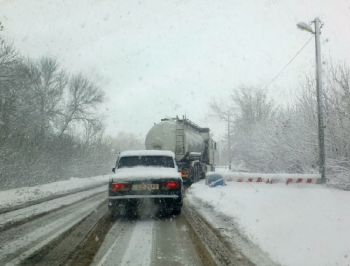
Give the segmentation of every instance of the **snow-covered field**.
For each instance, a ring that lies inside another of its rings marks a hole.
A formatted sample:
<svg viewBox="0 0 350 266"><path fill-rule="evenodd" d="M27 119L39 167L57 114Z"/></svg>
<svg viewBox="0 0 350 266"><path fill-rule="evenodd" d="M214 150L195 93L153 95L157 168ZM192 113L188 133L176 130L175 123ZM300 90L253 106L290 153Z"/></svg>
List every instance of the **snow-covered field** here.
<svg viewBox="0 0 350 266"><path fill-rule="evenodd" d="M205 207L211 211L203 213L209 221L215 221L214 216L223 215L232 220L233 224L238 227L243 235L269 255L277 263L283 265L297 266L301 265L306 266L336 265L343 266L350 265L350 192L327 188L317 184L291 184L287 185L282 183L276 184L227 182L227 186L208 187L202 179L201 181L192 185L187 194L188 200L193 204L198 205L198 209ZM223 224L213 224L218 228L222 229ZM230 227L223 231L230 232Z"/></svg>
<svg viewBox="0 0 350 266"><path fill-rule="evenodd" d="M314 184L288 184L280 183L276 184L237 182L227 182L227 186L208 187L202 179L201 181L191 186L186 196L189 202L197 206L199 210L204 208L209 211L202 212L208 220L212 222L214 227L221 228L228 224L238 227L241 234L263 250L272 260L281 265L295 266L300 265L306 266L337 265L341 266L350 265L350 192L333 189ZM73 178L69 180L33 187L16 189L0 192L0 207L6 207L20 204L27 200L34 200L75 190L82 187L100 186L108 181L108 176L100 176L92 178ZM231 223L219 224L215 218L220 215L231 221ZM231 228L224 228L223 232L230 232Z"/></svg>

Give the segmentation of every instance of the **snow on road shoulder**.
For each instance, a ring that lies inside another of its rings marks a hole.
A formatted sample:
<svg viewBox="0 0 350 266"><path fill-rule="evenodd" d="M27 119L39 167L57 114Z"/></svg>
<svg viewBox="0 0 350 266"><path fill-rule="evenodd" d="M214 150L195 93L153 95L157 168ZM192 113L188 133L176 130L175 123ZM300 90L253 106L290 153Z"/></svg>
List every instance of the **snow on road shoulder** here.
<svg viewBox="0 0 350 266"><path fill-rule="evenodd" d="M319 185L300 185L294 184L286 186L285 184L243 183L229 183L225 186L220 186L212 188L205 185L204 180L192 185L187 194L188 200L193 204L199 204L198 202L212 206L215 211L224 214L233 219L243 234L253 243L259 246L264 252L268 253L272 260L280 264L293 266L298 265L310 266L319 265L350 265L350 192L326 188Z"/></svg>
<svg viewBox="0 0 350 266"><path fill-rule="evenodd" d="M48 197L54 195L58 195L62 194L79 189L84 188L92 187L100 185L107 184L110 175L103 175L105 176L100 176L85 178L75 178L73 177L68 180L55 182L47 184L30 187L25 187L8 190L4 191L0 191L0 208L6 208L14 206L19 205L26 202Z"/></svg>

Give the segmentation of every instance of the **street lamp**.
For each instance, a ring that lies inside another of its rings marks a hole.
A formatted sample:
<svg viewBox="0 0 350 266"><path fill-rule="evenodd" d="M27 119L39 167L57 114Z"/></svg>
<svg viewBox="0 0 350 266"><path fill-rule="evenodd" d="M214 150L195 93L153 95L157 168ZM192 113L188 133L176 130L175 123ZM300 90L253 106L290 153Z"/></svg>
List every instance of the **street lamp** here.
<svg viewBox="0 0 350 266"><path fill-rule="evenodd" d="M311 27L311 25L310 27L307 23L303 22L299 22L297 25L297 27L298 27L302 30L303 30L307 31L311 33L315 33Z"/></svg>
<svg viewBox="0 0 350 266"><path fill-rule="evenodd" d="M321 175L321 182L322 184L326 183L325 164L325 158L324 135L323 111L322 96L322 81L321 76L322 72L321 65L321 57L320 34L320 21L318 17L313 21L312 21L315 25L315 31L307 24L304 22L297 23L297 27L301 29L309 32L315 34L316 66L316 74L317 96L318 122L318 127L319 149L319 172Z"/></svg>

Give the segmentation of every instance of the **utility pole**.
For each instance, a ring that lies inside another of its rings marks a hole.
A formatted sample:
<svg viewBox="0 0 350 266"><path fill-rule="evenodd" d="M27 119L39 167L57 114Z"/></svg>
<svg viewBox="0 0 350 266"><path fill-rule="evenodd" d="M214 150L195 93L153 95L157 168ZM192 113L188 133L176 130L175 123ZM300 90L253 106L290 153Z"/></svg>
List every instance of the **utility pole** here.
<svg viewBox="0 0 350 266"><path fill-rule="evenodd" d="M222 146L221 148L222 143L222 139L220 137L219 143L219 147L218 148L219 152L218 153L219 161L219 165L222 166L222 162L221 159L222 153L221 155L222 151Z"/></svg>
<svg viewBox="0 0 350 266"><path fill-rule="evenodd" d="M231 170L231 150L230 135L230 118L228 113L227 117L228 115L228 150L229 166L229 170Z"/></svg>
<svg viewBox="0 0 350 266"><path fill-rule="evenodd" d="M326 178L325 155L324 129L323 110L322 87L322 67L321 56L320 33L320 21L318 17L313 21L312 21L315 25L315 32L307 23L303 22L298 23L297 26L301 29L309 32L316 35L315 36L316 63L316 74L317 96L317 100L318 122L318 134L319 156L319 172L321 175L321 183L324 184L326 183Z"/></svg>
<svg viewBox="0 0 350 266"><path fill-rule="evenodd" d="M316 67L316 75L317 93L317 97L318 119L318 126L319 134L318 132L319 140L319 172L321 175L321 182L322 184L326 183L325 164L325 154L324 131L323 109L322 92L322 70L320 36L320 21L318 17L314 20L315 26L315 33Z"/></svg>

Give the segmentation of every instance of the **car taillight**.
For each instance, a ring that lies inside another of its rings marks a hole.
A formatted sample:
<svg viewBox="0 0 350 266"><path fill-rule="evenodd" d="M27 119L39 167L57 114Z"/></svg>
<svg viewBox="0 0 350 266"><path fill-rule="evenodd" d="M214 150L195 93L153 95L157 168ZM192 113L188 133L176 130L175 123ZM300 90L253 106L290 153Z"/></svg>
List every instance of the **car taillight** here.
<svg viewBox="0 0 350 266"><path fill-rule="evenodd" d="M189 169L190 168L184 168L181 170L181 174L184 175L188 175Z"/></svg>
<svg viewBox="0 0 350 266"><path fill-rule="evenodd" d="M162 189L165 190L173 190L180 189L180 182L176 181L169 181L165 182L162 182Z"/></svg>
<svg viewBox="0 0 350 266"><path fill-rule="evenodd" d="M130 183L112 183L111 186L111 190L116 192L125 191L126 191L130 189Z"/></svg>

